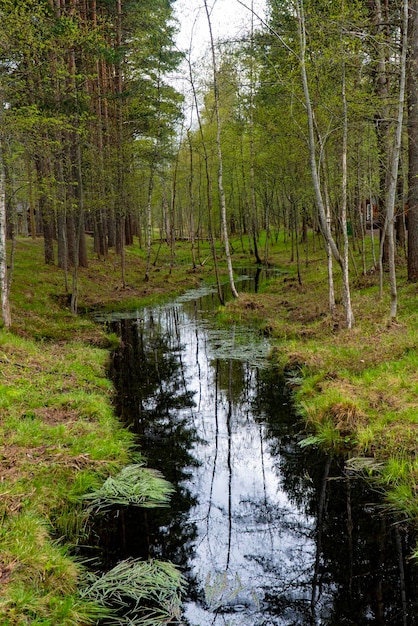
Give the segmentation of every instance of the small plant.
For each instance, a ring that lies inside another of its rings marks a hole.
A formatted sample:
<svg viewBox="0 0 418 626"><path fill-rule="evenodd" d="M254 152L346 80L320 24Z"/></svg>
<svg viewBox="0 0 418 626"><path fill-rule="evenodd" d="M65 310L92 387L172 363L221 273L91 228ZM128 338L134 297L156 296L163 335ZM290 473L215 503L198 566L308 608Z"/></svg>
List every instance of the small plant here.
<svg viewBox="0 0 418 626"><path fill-rule="evenodd" d="M121 562L108 572L100 576L92 574L88 575L82 597L112 609L112 619L105 623L123 626L163 626L169 624L180 624L181 614L181 598L185 588L185 581L178 571L172 564L155 560L143 561L135 559L129 559Z"/></svg>
<svg viewBox="0 0 418 626"><path fill-rule="evenodd" d="M97 512L103 512L114 506L137 506L145 508L150 508L168 505L170 496L174 489L169 482L164 479L158 471L143 467L143 465L135 464L124 467L117 476L108 478L99 489L87 494L82 498L89 503L89 510Z"/></svg>

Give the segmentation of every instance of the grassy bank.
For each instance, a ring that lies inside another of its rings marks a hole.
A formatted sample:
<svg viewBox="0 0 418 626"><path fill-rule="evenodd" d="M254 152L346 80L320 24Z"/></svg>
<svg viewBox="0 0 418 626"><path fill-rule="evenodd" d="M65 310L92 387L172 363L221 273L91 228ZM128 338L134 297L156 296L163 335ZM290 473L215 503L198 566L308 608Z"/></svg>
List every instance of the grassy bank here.
<svg viewBox="0 0 418 626"><path fill-rule="evenodd" d="M164 299L213 278L207 243L202 243L201 258L204 262L196 271L191 268L189 247L177 247L176 267L169 271L169 249L162 247L149 282L144 282L145 266L144 253L134 246L126 251L126 286L122 289L119 259L110 256L106 262L92 258L89 268L79 269L79 317L70 313L63 271L43 264L42 241L19 240L11 294L13 326L10 332L0 329L0 428L2 439L0 462L0 623L11 626L27 624L76 626L95 622L104 609L100 602L79 590L85 589L83 566L70 557L72 545L84 540L88 519L82 496L101 487L106 478L137 459L131 435L121 427L112 410L112 388L105 374L112 340L86 313L96 309L124 309ZM353 298L356 326L351 332L344 330L342 311L332 320L327 310L327 282L323 251L310 244L308 265L301 265L301 285L291 258L290 243L279 242L268 260L283 272L269 280L260 294L242 296L221 309L220 320L250 321L271 337L275 346L271 359L287 373L310 437L307 442L322 444L346 456L377 478L387 491L388 504L415 522L418 518L416 439L418 428L418 394L416 286L407 284L402 265L399 269L399 323L388 325L388 298L379 299L376 273L354 279ZM244 266L250 259L235 242L235 263Z"/></svg>
<svg viewBox="0 0 418 626"><path fill-rule="evenodd" d="M286 371L299 412L309 434L305 443L318 444L345 456L350 465L369 475L385 490L387 503L403 519L418 523L418 311L417 307L418 287L407 282L405 263L400 259L398 265L399 315L396 323L389 323L388 277L384 278L384 298L379 298L378 273L372 272L363 276L352 267L352 292L355 326L350 332L344 328L344 315L340 302L336 317L332 318L328 311L328 292L326 268L322 253L312 254L308 265L302 264L300 285L294 263L289 262L289 251L284 245L271 259L286 272L265 287L260 295L245 295L228 305L222 315L225 320L251 321L272 338L274 343L272 358L281 371ZM341 283L338 268L335 268L336 294L341 300Z"/></svg>
<svg viewBox="0 0 418 626"><path fill-rule="evenodd" d="M195 285L199 280L197 272L190 272L190 266L177 268L175 277L166 269L154 268L152 280L146 285L143 281L145 263L136 249L127 250L127 287L122 290L119 260L111 257L105 262L93 258L90 267L79 271L81 316L76 317L70 313L63 272L57 268L43 265L43 242L23 239L18 242L11 294L13 328L9 331L0 328L0 430L2 443L0 457L0 623L10 626L27 624L47 626L71 626L96 623L99 616L109 613L100 601L85 592L84 567L71 557L71 548L85 539L89 522L82 496L100 488L108 476L115 476L121 468L139 459L131 434L122 428L114 414L112 406L112 386L105 375L112 339L83 312L96 307L121 308L161 299ZM152 574L163 578L160 570ZM132 571L128 571L129 579L132 585Z"/></svg>

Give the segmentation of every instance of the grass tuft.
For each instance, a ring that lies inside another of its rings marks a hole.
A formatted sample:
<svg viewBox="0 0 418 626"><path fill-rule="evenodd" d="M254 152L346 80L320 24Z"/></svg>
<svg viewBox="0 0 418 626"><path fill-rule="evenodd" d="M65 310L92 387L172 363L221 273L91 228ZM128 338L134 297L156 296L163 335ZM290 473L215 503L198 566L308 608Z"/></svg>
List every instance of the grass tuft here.
<svg viewBox="0 0 418 626"><path fill-rule="evenodd" d="M114 506L138 506L144 508L151 508L168 505L170 497L174 490L170 483L163 478L160 472L137 464L124 467L117 476L108 478L100 488L83 496L84 501L88 502L90 511L103 512Z"/></svg>

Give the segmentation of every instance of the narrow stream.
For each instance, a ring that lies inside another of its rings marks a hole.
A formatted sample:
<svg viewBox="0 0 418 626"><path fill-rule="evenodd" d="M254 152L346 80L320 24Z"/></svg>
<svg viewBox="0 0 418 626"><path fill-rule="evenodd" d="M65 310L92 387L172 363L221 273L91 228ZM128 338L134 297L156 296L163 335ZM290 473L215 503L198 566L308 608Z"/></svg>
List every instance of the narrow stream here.
<svg viewBox="0 0 418 626"><path fill-rule="evenodd" d="M269 343L250 330L233 326L221 331L212 324L210 311L218 306L215 294L204 288L186 294L171 304L113 317L112 328L122 337L122 346L113 356L112 375L117 391L117 409L122 419L134 429L151 468L158 468L176 487L170 509L131 511L115 518L104 543L109 563L130 556L150 556L169 560L177 564L190 581L183 622L190 626L264 626L369 624L411 626L418 623L417 572L407 558L414 540L405 529L386 516L379 496L364 481L345 471L342 462L298 445L303 436L289 402L286 386L267 362Z"/></svg>

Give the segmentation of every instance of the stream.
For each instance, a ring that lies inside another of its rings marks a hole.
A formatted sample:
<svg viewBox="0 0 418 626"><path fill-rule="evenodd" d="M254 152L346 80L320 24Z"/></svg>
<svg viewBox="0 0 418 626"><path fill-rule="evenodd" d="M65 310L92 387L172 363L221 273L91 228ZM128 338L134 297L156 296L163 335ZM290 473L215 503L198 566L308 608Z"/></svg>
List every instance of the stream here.
<svg viewBox="0 0 418 626"><path fill-rule="evenodd" d="M357 475L346 470L342 460L329 457L312 447L304 448L298 445L305 435L291 405L288 386L268 362L269 342L251 329L235 326L220 330L213 324L213 312L218 306L217 295L207 286L184 295L169 304L113 316L109 326L122 337L122 346L113 355L111 374L117 391L116 408L122 420L134 430L150 467L160 470L176 488L169 509L129 510L112 520L102 547L109 565L129 556L153 557L174 562L186 576L189 588L184 607L184 625L199 626L377 625L410 626L418 623L417 572L408 558L416 538L386 514L381 495ZM242 275L240 288L249 288L252 282Z"/></svg>

